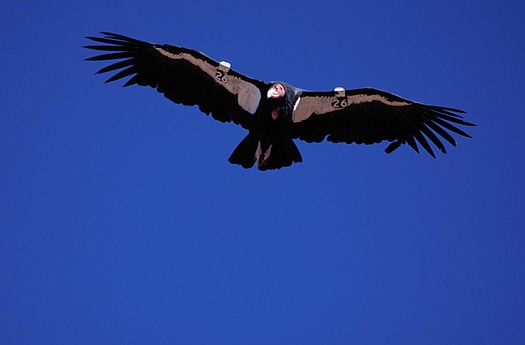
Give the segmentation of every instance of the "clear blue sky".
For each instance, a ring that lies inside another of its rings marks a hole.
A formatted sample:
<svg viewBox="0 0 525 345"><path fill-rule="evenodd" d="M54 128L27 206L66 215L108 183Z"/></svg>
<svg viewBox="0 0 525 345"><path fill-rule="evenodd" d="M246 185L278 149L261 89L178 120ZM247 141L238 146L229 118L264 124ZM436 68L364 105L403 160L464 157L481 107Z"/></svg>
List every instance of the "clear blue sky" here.
<svg viewBox="0 0 525 345"><path fill-rule="evenodd" d="M523 1L285 1L281 2L153 1L21 1L5 3L0 13L1 61L0 164L0 344L211 344L216 345L337 344L525 344L525 138L525 5ZM261 172L230 165L226 159L245 134L243 128L214 121L194 109L173 104L151 89L103 84L105 77L93 75L103 65L82 60L93 54L82 48L85 36L112 31L155 42L181 45L200 50L215 59L230 61L235 70L261 80L283 80L304 89L329 90L341 85L347 88L377 87L417 101L465 109L467 120L479 125L469 130L474 139L458 138L458 146L435 160L403 146L390 156L383 153L386 144L371 146L297 143L305 162L279 171Z"/></svg>

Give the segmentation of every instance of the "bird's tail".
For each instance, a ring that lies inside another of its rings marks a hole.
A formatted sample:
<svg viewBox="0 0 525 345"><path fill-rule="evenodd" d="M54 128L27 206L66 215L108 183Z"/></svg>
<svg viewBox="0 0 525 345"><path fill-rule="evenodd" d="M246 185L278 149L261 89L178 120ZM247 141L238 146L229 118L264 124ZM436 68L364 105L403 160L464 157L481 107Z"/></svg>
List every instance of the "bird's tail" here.
<svg viewBox="0 0 525 345"><path fill-rule="evenodd" d="M289 166L296 162L302 162L302 157L297 147L291 138L285 138L267 147L262 148L256 133L250 132L239 144L230 157L229 162L233 164L238 164L246 168L251 168L257 160L258 169L262 170L271 170Z"/></svg>
<svg viewBox="0 0 525 345"><path fill-rule="evenodd" d="M271 151L266 161L257 166L261 170L269 170L278 169L292 165L294 163L302 162L302 157L297 147L294 142L291 138L285 138L278 142L274 143L271 147Z"/></svg>
<svg viewBox="0 0 525 345"><path fill-rule="evenodd" d="M234 151L229 158L229 162L233 164L238 164L247 169L253 167L255 160L255 153L257 148L258 142L258 137L256 133L250 131L248 135L240 142Z"/></svg>

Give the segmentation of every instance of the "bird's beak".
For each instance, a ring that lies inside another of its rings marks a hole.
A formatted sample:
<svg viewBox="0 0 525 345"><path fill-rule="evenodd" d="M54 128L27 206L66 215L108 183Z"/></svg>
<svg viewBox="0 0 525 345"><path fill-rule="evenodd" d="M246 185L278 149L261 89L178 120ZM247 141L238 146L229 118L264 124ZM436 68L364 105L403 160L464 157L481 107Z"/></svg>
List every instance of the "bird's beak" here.
<svg viewBox="0 0 525 345"><path fill-rule="evenodd" d="M268 98L272 98L277 99L284 97L285 93L285 89L284 88L280 83L275 83L277 84L272 85L272 87L268 90L267 95Z"/></svg>
<svg viewBox="0 0 525 345"><path fill-rule="evenodd" d="M278 91L277 91L275 87L271 87L268 91L267 93L267 97L270 98L279 98L279 96L280 96Z"/></svg>

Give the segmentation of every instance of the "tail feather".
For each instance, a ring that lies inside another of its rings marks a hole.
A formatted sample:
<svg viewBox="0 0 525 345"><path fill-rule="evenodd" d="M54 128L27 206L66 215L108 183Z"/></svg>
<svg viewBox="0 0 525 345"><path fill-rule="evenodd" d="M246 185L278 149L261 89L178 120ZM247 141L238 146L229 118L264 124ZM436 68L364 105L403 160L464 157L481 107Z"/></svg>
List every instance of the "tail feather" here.
<svg viewBox="0 0 525 345"><path fill-rule="evenodd" d="M261 170L271 170L289 166L297 162L302 162L302 157L297 147L291 138L284 138L284 139L271 145L270 154L267 160L262 165L258 167ZM258 135L251 131L238 145L229 158L229 162L233 164L238 164L245 168L252 168L256 160L256 154L259 143Z"/></svg>
<svg viewBox="0 0 525 345"><path fill-rule="evenodd" d="M271 152L266 162L258 169L263 170L269 170L278 169L292 165L293 163L302 162L302 157L297 147L294 142L291 138L286 138L272 145Z"/></svg>
<svg viewBox="0 0 525 345"><path fill-rule="evenodd" d="M257 148L258 140L257 136L254 132L249 132L249 134L241 141L228 159L230 163L234 164L238 164L247 169L253 167L255 160L255 153Z"/></svg>

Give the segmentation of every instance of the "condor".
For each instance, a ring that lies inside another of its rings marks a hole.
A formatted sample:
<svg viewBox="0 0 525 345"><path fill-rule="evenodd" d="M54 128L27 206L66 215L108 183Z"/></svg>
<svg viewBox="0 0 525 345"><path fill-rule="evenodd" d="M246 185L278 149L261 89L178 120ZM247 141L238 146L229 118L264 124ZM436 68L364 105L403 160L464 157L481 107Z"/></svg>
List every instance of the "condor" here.
<svg viewBox="0 0 525 345"><path fill-rule="evenodd" d="M189 106L197 105L202 112L221 122L234 122L249 132L230 156L229 161L250 169L255 163L260 170L278 169L303 160L293 140L298 139L311 143L324 141L364 144L372 144L388 141L385 152L390 153L405 143L419 153L418 143L435 159L435 155L429 141L442 152L447 153L442 139L453 145L457 145L450 132L466 137L471 137L457 126L473 126L460 115L463 111L451 108L423 104L407 100L390 93L370 88L348 90L338 87L331 91L309 91L297 88L284 82L266 82L250 78L233 70L228 62L218 62L197 51L173 45L149 43L113 33L102 32L103 37L86 37L100 44L84 47L106 53L85 59L91 61L118 60L96 73L115 72L106 82L130 77L123 86L138 85L152 87L173 102Z"/></svg>

